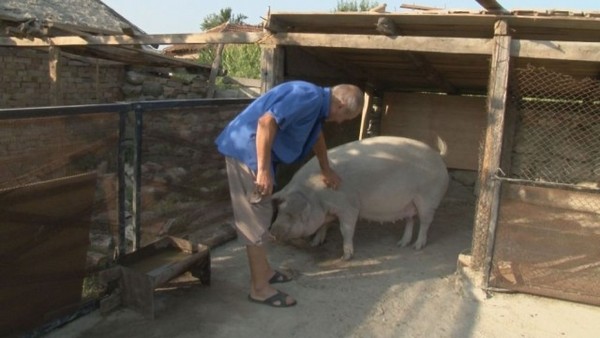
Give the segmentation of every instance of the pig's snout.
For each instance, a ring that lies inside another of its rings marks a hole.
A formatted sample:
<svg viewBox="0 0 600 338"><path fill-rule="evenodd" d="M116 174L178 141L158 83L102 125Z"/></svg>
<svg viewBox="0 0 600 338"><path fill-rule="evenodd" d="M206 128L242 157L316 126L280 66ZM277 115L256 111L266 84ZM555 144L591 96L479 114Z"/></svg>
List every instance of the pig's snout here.
<svg viewBox="0 0 600 338"><path fill-rule="evenodd" d="M270 232L272 236L274 236L276 240L284 240L287 238L288 232L281 226L275 222L271 224Z"/></svg>

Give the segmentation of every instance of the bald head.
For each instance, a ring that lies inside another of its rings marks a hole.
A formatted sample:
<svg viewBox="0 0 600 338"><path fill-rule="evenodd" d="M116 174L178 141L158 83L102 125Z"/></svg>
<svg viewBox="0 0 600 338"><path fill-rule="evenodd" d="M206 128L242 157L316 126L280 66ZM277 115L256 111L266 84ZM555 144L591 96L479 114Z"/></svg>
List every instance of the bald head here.
<svg viewBox="0 0 600 338"><path fill-rule="evenodd" d="M332 87L332 98L330 116L330 120L338 122L343 122L341 121L352 119L359 115L362 111L364 103L364 95L361 89L355 85L347 84L340 84Z"/></svg>

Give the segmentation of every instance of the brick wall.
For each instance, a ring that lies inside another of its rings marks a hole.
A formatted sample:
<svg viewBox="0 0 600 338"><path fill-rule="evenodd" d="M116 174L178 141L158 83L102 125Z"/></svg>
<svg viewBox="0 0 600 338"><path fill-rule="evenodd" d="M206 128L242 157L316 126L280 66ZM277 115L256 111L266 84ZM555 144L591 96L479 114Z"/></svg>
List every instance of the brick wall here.
<svg viewBox="0 0 600 338"><path fill-rule="evenodd" d="M48 53L32 49L16 47L2 47L0 51L0 108L10 108L44 106L51 106L50 91L50 83L48 65ZM97 69L96 65L72 59L61 57L59 69L60 88L61 96L57 101L62 105L88 104L99 103L110 103L122 100L121 85L124 75L124 66L116 64L112 65L102 64Z"/></svg>

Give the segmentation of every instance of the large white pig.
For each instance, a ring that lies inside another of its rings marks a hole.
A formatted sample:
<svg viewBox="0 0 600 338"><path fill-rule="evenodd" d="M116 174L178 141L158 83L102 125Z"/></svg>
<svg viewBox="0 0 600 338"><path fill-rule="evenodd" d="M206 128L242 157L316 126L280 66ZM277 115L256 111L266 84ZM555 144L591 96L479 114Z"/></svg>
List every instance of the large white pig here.
<svg viewBox="0 0 600 338"><path fill-rule="evenodd" d="M332 167L342 179L341 185L336 191L326 187L321 178L319 165L315 157L299 169L288 184L280 191L274 194L273 200L277 208L277 216L271 227L271 233L278 239L282 240L303 237L315 234L312 244L317 245L324 241L328 222L338 219L343 240L343 259L348 260L354 255L353 240L356 222L359 218L378 222L394 222L405 218L406 222L404 233L398 245L407 246L412 239L414 216L419 215L420 229L414 248L421 249L427 242L427 232L437 208L446 192L449 179L446 166L440 154L421 142L407 138L387 136L378 136L348 143L328 150L328 156Z"/></svg>

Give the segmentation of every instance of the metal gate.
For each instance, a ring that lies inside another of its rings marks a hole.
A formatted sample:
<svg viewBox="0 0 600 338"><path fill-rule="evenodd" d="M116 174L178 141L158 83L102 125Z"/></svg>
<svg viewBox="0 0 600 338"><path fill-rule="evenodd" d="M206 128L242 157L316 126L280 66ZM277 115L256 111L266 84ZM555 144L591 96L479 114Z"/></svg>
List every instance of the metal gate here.
<svg viewBox="0 0 600 338"><path fill-rule="evenodd" d="M600 82L588 78L579 80L541 68L528 67L515 70L511 79L510 89L509 114L514 114L514 124L507 126L507 142L511 144L509 154L503 154L503 167L497 175L502 187L491 267L488 286L592 304L600 305Z"/></svg>

